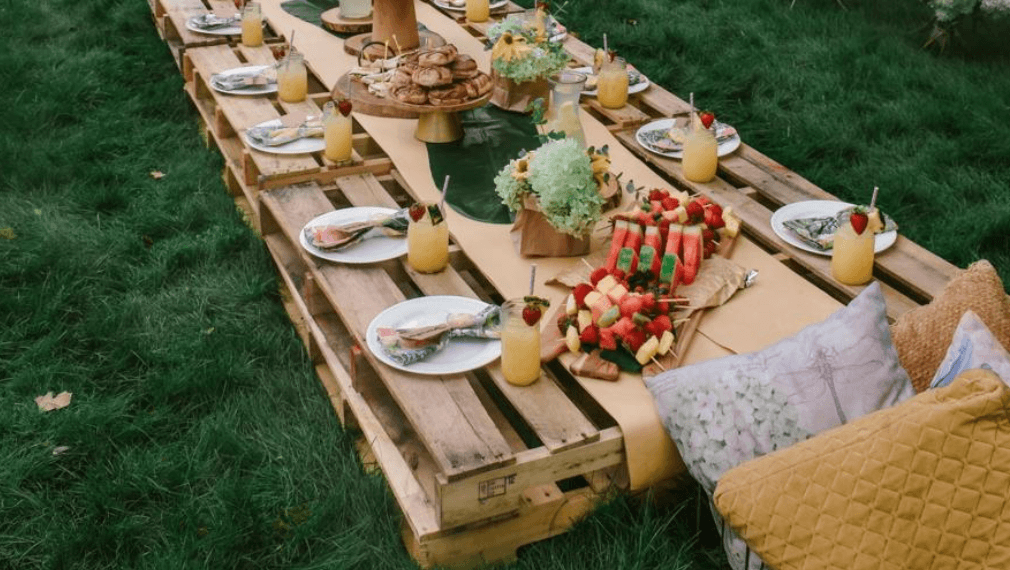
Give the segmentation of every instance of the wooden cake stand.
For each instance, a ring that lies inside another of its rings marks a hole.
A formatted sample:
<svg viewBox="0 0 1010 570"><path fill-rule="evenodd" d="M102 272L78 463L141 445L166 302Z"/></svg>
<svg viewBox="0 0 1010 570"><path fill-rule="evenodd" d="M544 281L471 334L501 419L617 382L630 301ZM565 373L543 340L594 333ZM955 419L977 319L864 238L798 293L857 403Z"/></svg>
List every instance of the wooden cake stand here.
<svg viewBox="0 0 1010 570"><path fill-rule="evenodd" d="M325 11L321 15L321 19L324 26L330 30L339 33L357 33L368 32L372 30L372 16L370 15L364 18L345 18L341 16L340 8L336 7Z"/></svg>
<svg viewBox="0 0 1010 570"><path fill-rule="evenodd" d="M464 134L461 120L458 115L459 112L480 107L487 104L491 96L491 91L480 97L457 105L441 106L427 104L423 105L415 105L401 102L390 98L391 103L396 106L419 113L418 122L414 137L424 142L433 143L444 143L451 142L461 139Z"/></svg>

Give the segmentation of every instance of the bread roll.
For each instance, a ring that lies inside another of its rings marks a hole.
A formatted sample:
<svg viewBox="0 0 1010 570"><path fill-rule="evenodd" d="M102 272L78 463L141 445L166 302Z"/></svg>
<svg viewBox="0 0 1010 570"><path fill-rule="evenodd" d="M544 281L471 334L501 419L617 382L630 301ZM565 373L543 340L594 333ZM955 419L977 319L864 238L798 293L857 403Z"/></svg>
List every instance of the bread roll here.
<svg viewBox="0 0 1010 570"><path fill-rule="evenodd" d="M434 105L443 106L447 106L460 104L466 101L468 92L466 87L460 84L456 84L445 87L433 88L428 92L429 102Z"/></svg>
<svg viewBox="0 0 1010 570"><path fill-rule="evenodd" d="M428 102L428 94L426 89L416 84L410 84L403 86L394 88L392 92L393 96L398 100L409 104L422 105Z"/></svg>
<svg viewBox="0 0 1010 570"><path fill-rule="evenodd" d="M480 97L492 90L493 82L487 74L479 72L475 77L461 81L468 86L468 88L476 91L477 95L470 98Z"/></svg>
<svg viewBox="0 0 1010 570"><path fill-rule="evenodd" d="M434 87L447 85L452 82L452 72L446 67L419 67L412 75L413 82L424 87Z"/></svg>
<svg viewBox="0 0 1010 570"><path fill-rule="evenodd" d="M412 73L401 67L394 70L390 83L395 87L399 87L412 84Z"/></svg>
<svg viewBox="0 0 1010 570"><path fill-rule="evenodd" d="M450 67L454 80L467 79L474 77L479 73L476 61L468 55L463 54L459 54Z"/></svg>

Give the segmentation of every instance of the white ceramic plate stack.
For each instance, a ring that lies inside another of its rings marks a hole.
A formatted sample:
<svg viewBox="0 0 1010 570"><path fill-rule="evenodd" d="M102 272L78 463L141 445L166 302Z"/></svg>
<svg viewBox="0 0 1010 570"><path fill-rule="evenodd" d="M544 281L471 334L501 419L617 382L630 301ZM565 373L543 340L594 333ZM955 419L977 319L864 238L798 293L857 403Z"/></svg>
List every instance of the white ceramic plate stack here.
<svg viewBox="0 0 1010 570"><path fill-rule="evenodd" d="M333 251L322 250L313 246L305 235L305 228L323 225L339 225L363 221L392 214L397 210L381 207L352 207L337 210L321 215L308 222L299 235L299 240L302 247L315 257L337 263L354 264L374 263L396 258L407 253L407 243L404 237L399 238L382 235L374 235L348 247Z"/></svg>
<svg viewBox="0 0 1010 570"><path fill-rule="evenodd" d="M853 204L837 201L814 200L792 203L780 208L773 213L770 223L773 230L779 237L791 245L808 252L831 257L831 250L823 251L810 246L795 236L792 231L785 227L784 222L788 220L817 217L832 217L845 208L852 208ZM877 254L895 244L897 237L897 230L880 233L875 236L874 250Z"/></svg>

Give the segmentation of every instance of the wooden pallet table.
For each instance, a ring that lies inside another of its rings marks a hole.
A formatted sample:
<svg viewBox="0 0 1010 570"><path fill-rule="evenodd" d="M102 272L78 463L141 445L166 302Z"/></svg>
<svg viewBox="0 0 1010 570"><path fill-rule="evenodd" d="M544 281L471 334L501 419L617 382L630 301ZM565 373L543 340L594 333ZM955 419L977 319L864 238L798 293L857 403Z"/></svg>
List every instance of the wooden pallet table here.
<svg viewBox="0 0 1010 570"><path fill-rule="evenodd" d="M247 65L270 65L276 62L270 46L248 48L241 45L215 45L186 50L183 62L183 72L186 82L185 89L201 115L207 140L219 150L225 159L225 179L227 185L258 230L260 223L258 192L266 188L277 187L308 180L324 181L360 172L384 173L389 171L392 163L358 124L354 125L352 164L339 166L325 158L322 153L283 155L262 152L248 146L243 133L244 129L268 120L297 120L310 115L319 116L324 102L330 99L330 95L309 65L308 98L301 103L287 103L279 100L276 94L255 97L223 94L210 87L210 77L216 72Z"/></svg>
<svg viewBox="0 0 1010 570"><path fill-rule="evenodd" d="M191 17L211 12L223 17L233 16L240 10L232 0L148 0L154 21L159 34L168 46L177 65L181 68L183 64L183 55L188 48L216 45L238 45L241 39L239 35L215 35L193 32L186 28L186 22ZM271 44L282 42L282 38L268 23L264 29L264 43Z"/></svg>
<svg viewBox="0 0 1010 570"><path fill-rule="evenodd" d="M207 140L225 156L225 182L262 235L281 276L284 304L308 351L326 393L344 427L361 431L360 449L366 462L381 470L404 516L403 535L408 551L423 566L465 567L514 559L517 547L562 533L616 489L627 488L626 442L621 427L561 364L546 366L542 379L529 387L515 388L503 380L498 362L464 374L426 377L400 372L382 363L364 347L367 327L377 313L406 299L434 295L457 295L501 303L502 296L460 246L452 246L449 269L434 275L416 274L400 259L367 265L339 265L317 259L300 247L298 236L306 222L325 212L348 206L404 207L418 197L377 142L355 122L353 166L337 168L317 154L280 157L252 150L243 141L242 130L266 120L317 114L330 93L310 67L310 95L305 103L287 104L272 96L253 98L223 95L207 84L212 73L244 65L273 63L269 46L252 49L223 43L180 49L186 89L201 115ZM834 197L746 144L720 161L719 177L709 184L695 184L682 177L679 162L648 153L634 140L635 129L646 122L687 112L687 103L654 83L619 110L606 109L587 97L582 106L606 126L622 144L672 186L702 194L735 209L745 222L744 234L797 273L844 302L861 290L839 285L831 278L828 258L800 252L781 241L770 228L771 213L785 203ZM875 271L884 288L892 318L933 298L957 269L901 236L895 245L877 257ZM571 35L563 41L575 67L590 63L595 50ZM467 23L460 12L443 11L473 36L482 39L492 21L480 24ZM156 15L164 16L195 0L150 0ZM508 11L522 10L510 2Z"/></svg>
<svg viewBox="0 0 1010 570"><path fill-rule="evenodd" d="M453 253L449 269L434 275L416 274L401 259L368 266L337 265L314 258L298 245L298 234L309 220L338 206L357 205L398 207L413 200L395 171L381 179L369 174L337 178L331 184L308 183L263 191L261 198L264 210L263 236L284 280L291 317L297 324L329 397L344 424L360 427L370 455L381 468L405 517L404 536L409 551L421 564L463 566L513 559L517 547L561 533L595 506L623 471L623 439L620 429L562 368L545 370L541 381L520 389L505 382L497 362L471 373L429 377L404 373L385 365L364 348L366 328L377 313L405 299L425 295L459 295L497 303L503 299L459 251Z"/></svg>

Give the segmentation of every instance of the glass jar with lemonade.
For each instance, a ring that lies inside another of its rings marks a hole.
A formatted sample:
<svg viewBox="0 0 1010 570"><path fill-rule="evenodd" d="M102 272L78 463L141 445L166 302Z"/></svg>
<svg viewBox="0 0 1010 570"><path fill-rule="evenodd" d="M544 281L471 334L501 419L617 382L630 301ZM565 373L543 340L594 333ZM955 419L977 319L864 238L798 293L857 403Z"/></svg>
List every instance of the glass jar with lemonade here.
<svg viewBox="0 0 1010 570"><path fill-rule="evenodd" d="M349 164L352 160L352 122L351 114L352 106L349 100L343 99L338 102L330 101L324 105L323 114L324 139L325 143L324 156L339 165Z"/></svg>
<svg viewBox="0 0 1010 570"><path fill-rule="evenodd" d="M277 76L278 96L283 102L295 103L304 101L307 95L307 71L304 60L304 56L299 52L295 52L292 48L285 58L277 67Z"/></svg>
<svg viewBox="0 0 1010 570"><path fill-rule="evenodd" d="M629 77L625 60L612 54L605 57L597 78L597 99L603 107L613 109L622 108L628 101Z"/></svg>
<svg viewBox="0 0 1010 570"><path fill-rule="evenodd" d="M261 8L258 2L247 2L242 11L241 24L241 40L243 45L247 47L257 47L263 44L263 24Z"/></svg>
<svg viewBox="0 0 1010 570"><path fill-rule="evenodd" d="M448 265L448 233L447 224L438 205L418 203L411 206L408 213L410 219L407 230L408 260L409 265L416 271L422 273L435 273L443 270Z"/></svg>
<svg viewBox="0 0 1010 570"><path fill-rule="evenodd" d="M714 131L714 116L709 123L710 128L698 117L694 115L689 131L685 137L682 156L682 170L685 177L690 181L702 183L708 182L715 178L718 165L718 143Z"/></svg>
<svg viewBox="0 0 1010 570"><path fill-rule="evenodd" d="M875 236L873 231L867 227L868 223L868 218L866 213L858 209L850 216L850 221L840 226L834 236L833 241L831 267L833 277L841 283L848 285L861 285L869 282L873 277L873 271L875 247Z"/></svg>
<svg viewBox="0 0 1010 570"><path fill-rule="evenodd" d="M534 383L541 375L540 352L540 319L544 310L547 306L547 300L536 297L529 296L521 298L508 300L502 305L501 354L501 368L505 380L514 385L525 386Z"/></svg>

